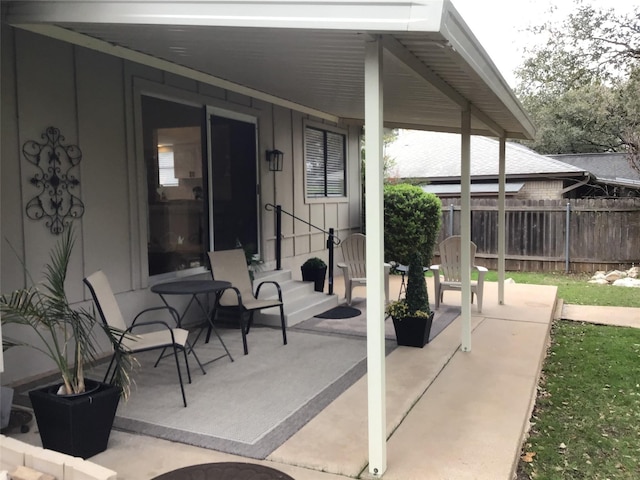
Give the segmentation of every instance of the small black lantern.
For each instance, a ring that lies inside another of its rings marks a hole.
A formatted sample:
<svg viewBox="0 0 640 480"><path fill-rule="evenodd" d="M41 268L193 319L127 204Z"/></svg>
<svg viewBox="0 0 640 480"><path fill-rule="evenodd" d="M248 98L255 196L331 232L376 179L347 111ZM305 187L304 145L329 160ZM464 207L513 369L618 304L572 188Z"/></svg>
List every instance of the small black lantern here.
<svg viewBox="0 0 640 480"><path fill-rule="evenodd" d="M266 150L266 159L269 165L269 171L282 171L283 167L283 157L284 155L282 151L276 149L272 150Z"/></svg>

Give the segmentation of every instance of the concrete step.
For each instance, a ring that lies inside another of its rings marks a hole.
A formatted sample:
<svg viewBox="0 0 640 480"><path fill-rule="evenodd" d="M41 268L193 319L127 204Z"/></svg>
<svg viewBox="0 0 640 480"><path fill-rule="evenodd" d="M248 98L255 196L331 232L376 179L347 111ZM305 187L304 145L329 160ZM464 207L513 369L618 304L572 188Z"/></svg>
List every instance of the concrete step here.
<svg viewBox="0 0 640 480"><path fill-rule="evenodd" d="M279 271L270 271L256 272L254 283L255 287L262 281L270 280L277 281L280 285L283 297L285 318L287 326L292 326L338 305L338 295L330 295L320 292L315 292L313 282L305 282L297 280L292 280L291 272L287 270ZM258 324L280 326L279 308L272 308L263 310L254 314L254 322ZM277 296L274 289L266 284L261 292L260 298L268 298Z"/></svg>
<svg viewBox="0 0 640 480"><path fill-rule="evenodd" d="M263 282L275 281L280 286L284 302L289 303L314 292L314 287L312 282L304 282L291 279L290 271L281 271L270 276L268 272L254 279L253 285L255 290ZM277 291L272 284L267 283L261 287L260 298L277 298Z"/></svg>
<svg viewBox="0 0 640 480"><path fill-rule="evenodd" d="M275 281L279 283L285 281L292 280L292 275L290 270L269 270L265 271L260 271L254 272L254 285L256 285L262 281Z"/></svg>
<svg viewBox="0 0 640 480"><path fill-rule="evenodd" d="M330 295L320 292L315 292L312 287L311 292L292 301L288 301L284 300L284 309L286 325L290 327L332 308L338 305L338 295ZM279 308L264 309L254 315L254 322L260 324L274 326L280 326L280 319ZM298 282L301 283L310 283L308 282Z"/></svg>

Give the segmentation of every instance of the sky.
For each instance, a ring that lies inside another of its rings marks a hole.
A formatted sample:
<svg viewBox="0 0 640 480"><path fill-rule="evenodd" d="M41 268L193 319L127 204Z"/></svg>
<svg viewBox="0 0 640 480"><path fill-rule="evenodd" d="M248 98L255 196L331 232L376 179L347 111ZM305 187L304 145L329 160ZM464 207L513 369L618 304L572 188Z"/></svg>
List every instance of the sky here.
<svg viewBox="0 0 640 480"><path fill-rule="evenodd" d="M572 0L451 0L453 4L496 65L509 85L514 88L516 84L514 70L522 64L524 47L536 42L536 38L526 31L528 27L538 25L548 20L550 8L554 6L553 20L560 20L576 8ZM640 6L640 0L584 0L588 4L607 9L612 7L621 14L630 12L634 6Z"/></svg>

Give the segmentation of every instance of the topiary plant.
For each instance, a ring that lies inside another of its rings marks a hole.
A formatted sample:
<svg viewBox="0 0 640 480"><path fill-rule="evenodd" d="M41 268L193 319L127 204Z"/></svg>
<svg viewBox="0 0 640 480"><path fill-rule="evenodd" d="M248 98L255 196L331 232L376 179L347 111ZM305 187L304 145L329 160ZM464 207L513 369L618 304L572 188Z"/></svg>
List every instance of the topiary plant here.
<svg viewBox="0 0 640 480"><path fill-rule="evenodd" d="M425 280L422 259L420 252L413 252L410 256L409 267L407 277L407 286L406 297L398 301L390 302L387 307L387 314L392 316L396 320L400 321L407 317L429 317L431 312L429 304L428 294Z"/></svg>
<svg viewBox="0 0 640 480"><path fill-rule="evenodd" d="M409 312L412 315L419 311L430 313L428 294L424 274L422 258L420 252L413 252L410 257L409 267L407 277L407 286L406 299Z"/></svg>
<svg viewBox="0 0 640 480"><path fill-rule="evenodd" d="M407 265L413 252L417 251L422 255L422 260L426 265L430 264L433 254L434 247L439 234L442 222L442 205L440 199L433 194L425 192L420 187L407 184L398 184L396 185L386 185L384 189L384 225L385 261L393 261Z"/></svg>

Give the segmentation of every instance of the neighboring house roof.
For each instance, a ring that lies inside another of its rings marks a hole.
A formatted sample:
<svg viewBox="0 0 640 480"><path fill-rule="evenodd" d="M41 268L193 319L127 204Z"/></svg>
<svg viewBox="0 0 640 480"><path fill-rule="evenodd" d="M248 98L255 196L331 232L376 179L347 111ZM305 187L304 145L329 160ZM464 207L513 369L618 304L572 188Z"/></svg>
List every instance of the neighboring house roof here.
<svg viewBox="0 0 640 480"><path fill-rule="evenodd" d="M548 155L550 157L586 170L595 175L600 182L635 188L640 188L640 173L633 169L630 164L628 159L628 155L624 153L591 153L587 154L568 154Z"/></svg>
<svg viewBox="0 0 640 480"><path fill-rule="evenodd" d="M400 178L416 178L437 181L459 180L461 173L461 136L457 134L410 130L399 130L397 140L386 146L385 155L395 163L390 170L390 176ZM587 173L585 169L541 155L520 144L507 142L505 167L506 175L512 177L548 176L561 177L582 177ZM496 179L499 171L499 141L494 138L471 136L471 179Z"/></svg>

